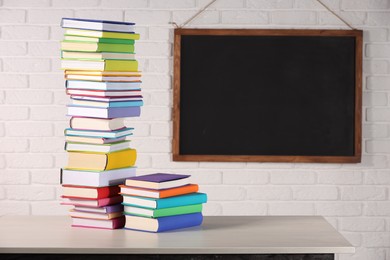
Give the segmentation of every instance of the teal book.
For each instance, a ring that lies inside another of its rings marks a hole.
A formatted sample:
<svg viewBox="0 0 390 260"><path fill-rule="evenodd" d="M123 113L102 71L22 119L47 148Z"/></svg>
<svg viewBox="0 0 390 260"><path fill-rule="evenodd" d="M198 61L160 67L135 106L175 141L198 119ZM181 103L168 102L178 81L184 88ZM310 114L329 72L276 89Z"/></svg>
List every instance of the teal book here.
<svg viewBox="0 0 390 260"><path fill-rule="evenodd" d="M92 101L86 100L72 99L72 105L77 106L97 107L107 108L112 107L128 107L143 106L143 102L142 100L128 101L108 102Z"/></svg>
<svg viewBox="0 0 390 260"><path fill-rule="evenodd" d="M80 136L89 137L110 138L118 138L131 135L134 128L124 128L116 130L109 131L91 130L84 130L80 129L66 128L64 132L66 137L67 136Z"/></svg>
<svg viewBox="0 0 390 260"><path fill-rule="evenodd" d="M158 209L178 207L182 206L200 204L207 202L207 195L203 193L192 193L190 194L159 199L134 196L123 195L123 204L130 206L140 207L150 209Z"/></svg>
<svg viewBox="0 0 390 260"><path fill-rule="evenodd" d="M200 213L202 210L202 204L188 205L184 206L167 208L159 209L149 209L131 206L129 206L124 203L122 203L124 206L124 214L127 215L133 215L151 218L158 218L162 217L179 215L195 213Z"/></svg>

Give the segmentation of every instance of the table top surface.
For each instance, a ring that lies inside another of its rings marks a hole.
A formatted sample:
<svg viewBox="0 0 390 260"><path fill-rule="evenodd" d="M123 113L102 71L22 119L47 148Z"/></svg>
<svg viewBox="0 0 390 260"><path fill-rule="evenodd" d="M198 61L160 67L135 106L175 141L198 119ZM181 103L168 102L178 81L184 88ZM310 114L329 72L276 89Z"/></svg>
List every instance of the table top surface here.
<svg viewBox="0 0 390 260"><path fill-rule="evenodd" d="M323 217L317 216L215 216L205 217L202 226L161 233L154 233L140 232L122 229L118 230L103 230L87 228L76 228L70 226L71 222L70 217L64 216L5 216L0 218L0 253L58 253L97 254L101 253L112 254L295 254L354 253L354 247L337 232Z"/></svg>

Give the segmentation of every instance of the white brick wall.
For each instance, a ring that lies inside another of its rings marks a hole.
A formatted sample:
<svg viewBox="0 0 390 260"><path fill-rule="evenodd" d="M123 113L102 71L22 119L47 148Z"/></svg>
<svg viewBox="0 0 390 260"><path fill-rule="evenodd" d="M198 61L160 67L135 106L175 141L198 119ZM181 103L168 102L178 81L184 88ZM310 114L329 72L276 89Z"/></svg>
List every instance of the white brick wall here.
<svg viewBox="0 0 390 260"><path fill-rule="evenodd" d="M63 150L63 130L68 124L65 115L65 104L69 101L63 90L63 75L59 69L59 42L63 32L59 25L61 16L136 21L138 30L142 35L137 48L140 65L144 73L143 80L145 103L141 118L134 120L136 131L133 143L139 154L137 162L141 173L164 171L192 174L201 186L201 190L208 193L210 202L205 205L204 214L209 215L324 215L357 249L356 255L339 255L339 259L381 260L390 259L390 33L390 0L325 0L328 5L359 29L364 30L363 96L363 161L359 164L236 163L180 162L171 162L172 54L173 29L169 22L183 22L210 1L206 0L171 0L167 1L151 0L87 0L83 1L41 0L1 0L0 5L0 215L66 215L66 207L59 205L59 168L66 164L66 155ZM219 0L188 26L207 28L348 28L314 0Z"/></svg>

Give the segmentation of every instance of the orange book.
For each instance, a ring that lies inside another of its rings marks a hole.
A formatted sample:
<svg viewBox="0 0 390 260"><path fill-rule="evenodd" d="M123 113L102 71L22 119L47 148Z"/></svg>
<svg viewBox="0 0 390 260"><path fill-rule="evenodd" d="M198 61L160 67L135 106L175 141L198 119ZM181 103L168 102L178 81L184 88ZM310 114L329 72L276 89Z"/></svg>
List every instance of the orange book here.
<svg viewBox="0 0 390 260"><path fill-rule="evenodd" d="M133 186L120 185L120 194L126 195L139 196L147 197L152 198L164 198L176 196L186 194L197 192L199 188L197 184L190 184L182 186L168 189L166 189L159 190L140 188L132 187Z"/></svg>

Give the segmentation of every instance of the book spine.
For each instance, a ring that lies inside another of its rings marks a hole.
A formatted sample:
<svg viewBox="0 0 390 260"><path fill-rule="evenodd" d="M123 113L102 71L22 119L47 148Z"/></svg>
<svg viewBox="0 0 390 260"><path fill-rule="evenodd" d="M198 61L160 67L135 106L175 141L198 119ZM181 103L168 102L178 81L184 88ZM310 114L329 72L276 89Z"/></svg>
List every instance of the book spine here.
<svg viewBox="0 0 390 260"><path fill-rule="evenodd" d="M194 213L192 214L188 214L175 216L163 217L157 219L158 221L158 228L157 232L161 232L171 230L183 228L197 226L202 224L203 218L202 213Z"/></svg>
<svg viewBox="0 0 390 260"><path fill-rule="evenodd" d="M113 219L112 220L112 224L113 224L112 228L115 229L123 228L125 224L125 216L123 216Z"/></svg>
<svg viewBox="0 0 390 260"><path fill-rule="evenodd" d="M111 107L107 109L108 116L107 116L108 118L127 117L136 117L140 116L140 107L136 106L138 107L125 107L127 108L119 107Z"/></svg>
<svg viewBox="0 0 390 260"><path fill-rule="evenodd" d="M202 204L197 204L195 205L190 205L175 207L171 208L157 209L153 211L153 215L152 217L156 218L168 216L181 215L194 213L201 212L202 210Z"/></svg>
<svg viewBox="0 0 390 260"><path fill-rule="evenodd" d="M120 188L117 186L107 186L109 187L105 187L99 188L97 190L97 194L98 192L97 199L105 198L110 197L112 197L118 195Z"/></svg>
<svg viewBox="0 0 390 260"><path fill-rule="evenodd" d="M207 202L207 198L206 194L200 193L196 193L196 196L195 194L191 196L186 196L186 195L168 198L162 199L157 199L156 201L157 207L155 208L159 209L175 207L190 205L200 204L205 203Z"/></svg>
<svg viewBox="0 0 390 260"><path fill-rule="evenodd" d="M60 172L60 183L62 186L63 180L63 170L61 167Z"/></svg>
<svg viewBox="0 0 390 260"><path fill-rule="evenodd" d="M123 206L122 204L117 204L115 205L106 206L105 208L107 214L108 213L122 212L124 207Z"/></svg>

